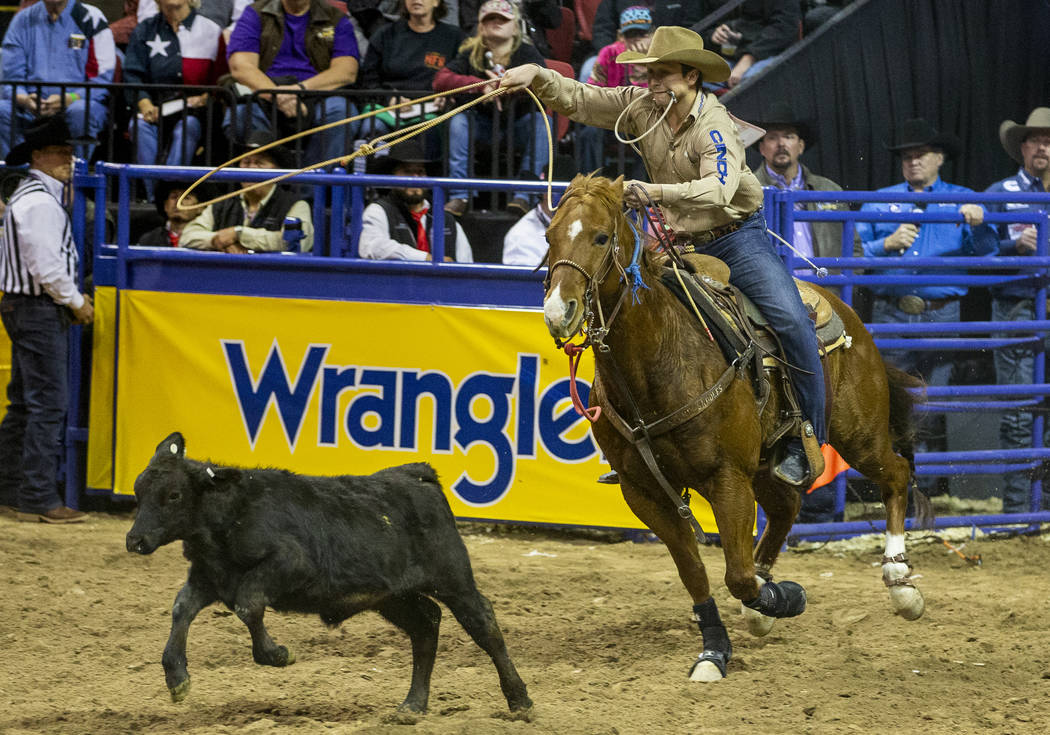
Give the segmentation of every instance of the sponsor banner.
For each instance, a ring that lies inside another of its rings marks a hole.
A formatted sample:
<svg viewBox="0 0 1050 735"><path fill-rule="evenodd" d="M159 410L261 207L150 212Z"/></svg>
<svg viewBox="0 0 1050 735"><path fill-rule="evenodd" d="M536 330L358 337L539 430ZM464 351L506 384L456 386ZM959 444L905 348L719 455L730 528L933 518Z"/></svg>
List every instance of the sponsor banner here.
<svg viewBox="0 0 1050 735"><path fill-rule="evenodd" d="M185 434L188 456L224 464L280 467L307 474L362 474L405 462L426 461L436 466L456 516L509 521L630 528L643 527L626 506L617 487L597 484L595 478L608 469L585 422L571 407L566 357L554 348L539 311L127 291L121 295L117 388L114 492L132 493L134 481L164 437L176 430ZM705 530L715 532L711 510L693 493L693 507ZM588 379L594 374L588 353L579 373ZM579 391L585 402L590 383L578 378Z"/></svg>
<svg viewBox="0 0 1050 735"><path fill-rule="evenodd" d="M91 382L89 408L86 483L87 488L110 489L113 485L113 413L114 371L116 352L116 287L96 287L94 291L94 321L92 325L92 343Z"/></svg>

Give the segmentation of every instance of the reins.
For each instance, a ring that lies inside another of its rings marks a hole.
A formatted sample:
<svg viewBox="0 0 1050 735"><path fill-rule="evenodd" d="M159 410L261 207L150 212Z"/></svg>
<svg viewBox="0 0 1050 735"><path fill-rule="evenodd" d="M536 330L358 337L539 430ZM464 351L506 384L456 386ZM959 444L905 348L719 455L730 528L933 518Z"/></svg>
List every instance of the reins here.
<svg viewBox="0 0 1050 735"><path fill-rule="evenodd" d="M183 204L185 198L216 173L248 157L299 138L412 105L421 104L477 87L492 84L497 80L488 79L461 87L398 103L307 129L245 152L209 171L192 183L177 200L176 205L180 210L207 206L241 195L246 192L283 181L299 174L337 164L344 167L351 161L363 155L371 155L414 137L464 111L502 95L519 90L510 88L498 87L433 118L379 136L361 145L352 153L316 163L263 181L257 182L190 207ZM548 143L548 171L553 171L553 139L550 123L542 104L530 88L524 87L524 91L532 98L544 121ZM548 204L553 210L552 180L547 176L547 194Z"/></svg>

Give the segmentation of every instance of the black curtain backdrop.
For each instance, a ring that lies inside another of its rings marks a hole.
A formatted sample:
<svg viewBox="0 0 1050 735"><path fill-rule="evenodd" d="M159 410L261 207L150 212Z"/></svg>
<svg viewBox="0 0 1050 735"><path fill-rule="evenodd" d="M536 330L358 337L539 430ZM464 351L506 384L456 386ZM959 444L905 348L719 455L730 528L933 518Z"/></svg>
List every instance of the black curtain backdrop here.
<svg viewBox="0 0 1050 735"><path fill-rule="evenodd" d="M957 134L963 143L963 153L940 169L943 180L981 190L1019 168L1006 154L998 139L999 124L1007 119L1022 123L1035 106L1050 106L1050 0L857 0L829 23L786 54L782 64L721 97L731 112L744 120L762 120L762 111L775 101L785 101L817 130L817 145L809 145L802 159L814 172L829 177L847 189L872 190L902 181L899 159L884 148L884 141L892 141L895 125L911 117L924 117L939 129ZM754 165L761 161L753 145L748 160Z"/></svg>

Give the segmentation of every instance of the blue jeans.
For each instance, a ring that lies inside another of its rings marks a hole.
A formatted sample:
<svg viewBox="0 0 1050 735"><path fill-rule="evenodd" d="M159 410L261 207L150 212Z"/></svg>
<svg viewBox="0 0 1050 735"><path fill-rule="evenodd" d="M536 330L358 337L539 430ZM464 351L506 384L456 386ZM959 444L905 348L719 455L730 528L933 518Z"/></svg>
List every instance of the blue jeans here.
<svg viewBox="0 0 1050 735"><path fill-rule="evenodd" d="M171 166L189 165L193 159L201 134L201 124L200 119L190 114L185 117L171 121L171 139L164 165ZM136 163L146 165L158 164L158 126L136 118L129 126L129 133L135 145L136 153ZM152 200L154 180L148 179L144 181L148 197Z"/></svg>
<svg viewBox="0 0 1050 735"><path fill-rule="evenodd" d="M784 357L795 369L790 370L790 377L799 399L804 417L811 422L820 443L827 442L825 410L825 388L815 329L792 278L766 234L766 223L761 210L749 217L741 228L714 241L702 249L703 253L723 260L731 269L730 282L753 301L779 337L785 353Z"/></svg>
<svg viewBox="0 0 1050 735"><path fill-rule="evenodd" d="M297 120L276 112L277 130L272 127L269 105L249 104L236 105L236 130L229 109L224 115L222 123L223 131L231 141L242 143L252 131L266 131L278 138L287 136L297 131ZM360 121L339 126L309 136L304 152L304 165L333 159L351 153ZM342 120L359 114L356 106L339 96L306 99L309 111L301 123L303 129ZM286 147L294 151L296 141L292 141Z"/></svg>
<svg viewBox="0 0 1050 735"><path fill-rule="evenodd" d="M99 101L93 96L87 118L85 122L86 99L80 99L67 106L65 114L71 133L75 137L89 136L97 139L107 122L108 113L105 101ZM15 105L14 114L12 119L12 103L10 99L0 100L0 158L5 158L11 146L11 130L14 126L14 144L21 142L23 138L21 131L32 124L38 117L31 112ZM76 156L89 162L96 145L82 145L74 147Z"/></svg>
<svg viewBox="0 0 1050 735"><path fill-rule="evenodd" d="M68 400L68 316L65 308L54 303L49 296L35 297L6 294L0 302L0 316L11 342L11 378L7 389L8 407L0 428L0 504L13 506L24 512L40 513L62 506L57 483L62 454L63 436Z"/></svg>
<svg viewBox="0 0 1050 735"><path fill-rule="evenodd" d="M469 164L473 149L472 140L490 140L493 134L492 114L479 114L472 110L451 118L449 122L449 177L459 179L468 178ZM520 170L531 173L538 180L548 159L547 135L542 116L538 111L520 116L514 123L514 139L516 148L524 147ZM449 198L468 198L468 193L465 188L449 191ZM528 199L528 192L514 192L513 196Z"/></svg>
<svg viewBox="0 0 1050 735"><path fill-rule="evenodd" d="M1034 351L1031 345L1019 345L998 348L993 355L997 385L1018 385L1031 384L1034 379ZM1031 448L1033 436L1033 417L1030 412L1018 410L1004 413L1001 419L999 434L1001 449ZM1025 472L1012 472L1004 474L1004 486L1002 491L1003 511L1010 514L1031 511L1031 479ZM1032 320L1036 317L1033 299L997 298L992 300L992 321L1017 321ZM1020 336L1013 333L1001 335L1013 337ZM1044 446L1049 435L1044 431ZM1044 508L1048 497L1044 494Z"/></svg>
<svg viewBox="0 0 1050 735"><path fill-rule="evenodd" d="M885 361L907 372L920 375L929 386L945 386L949 384L955 354L938 351L902 350L885 350L881 352ZM895 323L904 324L927 323L954 323L960 321L961 310L959 300L950 302L938 309L931 309L915 316L896 308L897 297L875 297L873 305L873 323ZM944 413L927 413L918 432L919 439L916 443L916 451L947 451L947 428ZM935 489L935 478L928 476L917 477L917 482L921 489L928 494Z"/></svg>

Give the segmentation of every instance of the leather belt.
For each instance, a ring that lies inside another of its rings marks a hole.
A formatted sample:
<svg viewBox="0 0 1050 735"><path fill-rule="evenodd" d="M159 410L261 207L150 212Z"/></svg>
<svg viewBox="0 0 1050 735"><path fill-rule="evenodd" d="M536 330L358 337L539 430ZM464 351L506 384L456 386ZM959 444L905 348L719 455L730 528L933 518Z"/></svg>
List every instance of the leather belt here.
<svg viewBox="0 0 1050 735"><path fill-rule="evenodd" d="M952 296L936 299L925 299L913 294L908 294L899 298L896 303L896 308L905 313L912 315L918 315L928 311L937 310L953 302L960 300L961 296Z"/></svg>
<svg viewBox="0 0 1050 735"><path fill-rule="evenodd" d="M696 233L680 233L675 236L674 244L680 252L688 254L698 252L702 247L743 227L756 212L752 212L738 220L716 228Z"/></svg>

